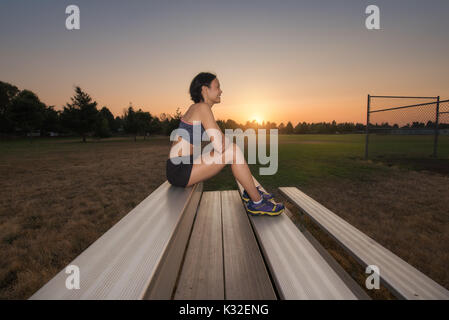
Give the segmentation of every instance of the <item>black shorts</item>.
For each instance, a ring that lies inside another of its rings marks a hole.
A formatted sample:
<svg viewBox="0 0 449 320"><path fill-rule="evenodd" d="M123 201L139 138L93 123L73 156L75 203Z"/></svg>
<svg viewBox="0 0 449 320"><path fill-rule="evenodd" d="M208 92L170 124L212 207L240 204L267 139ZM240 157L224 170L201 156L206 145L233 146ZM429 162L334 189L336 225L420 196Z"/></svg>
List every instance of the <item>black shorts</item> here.
<svg viewBox="0 0 449 320"><path fill-rule="evenodd" d="M172 159L180 160L184 161L179 164L174 164L171 159L167 159L166 169L166 173L167 179L172 185L181 187L185 187L188 183L191 173L193 165L193 154L188 156L176 157ZM188 158L189 163L185 163Z"/></svg>

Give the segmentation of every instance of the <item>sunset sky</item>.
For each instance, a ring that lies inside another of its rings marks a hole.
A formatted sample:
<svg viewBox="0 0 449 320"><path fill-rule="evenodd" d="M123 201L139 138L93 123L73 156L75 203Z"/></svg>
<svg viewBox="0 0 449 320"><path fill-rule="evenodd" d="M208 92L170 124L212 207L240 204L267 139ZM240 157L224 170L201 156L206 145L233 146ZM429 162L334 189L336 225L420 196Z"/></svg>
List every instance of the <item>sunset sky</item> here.
<svg viewBox="0 0 449 320"><path fill-rule="evenodd" d="M97 101L99 107L106 106L117 116L131 103L158 116L161 112L174 113L178 106L183 113L192 103L188 91L191 80L200 71L217 73L223 92L221 102L212 108L217 119L233 119L239 122L255 119L287 123L331 121L366 122L366 94L439 96L449 100L449 0L418 1L410 0L281 1L245 1L241 0L175 1L46 1L0 0L0 80L34 92L48 105L61 109L74 93L74 86L78 85ZM81 29L69 31L65 27L65 7L71 4L79 5L81 13ZM381 30L367 30L365 26L365 8L371 4L379 5Z"/></svg>

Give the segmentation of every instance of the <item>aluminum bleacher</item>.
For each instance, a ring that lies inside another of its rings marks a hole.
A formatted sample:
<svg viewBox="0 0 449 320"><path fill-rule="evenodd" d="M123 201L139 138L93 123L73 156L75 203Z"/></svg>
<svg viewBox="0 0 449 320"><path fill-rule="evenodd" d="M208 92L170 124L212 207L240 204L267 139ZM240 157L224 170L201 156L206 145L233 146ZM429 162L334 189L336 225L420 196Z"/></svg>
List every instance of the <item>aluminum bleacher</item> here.
<svg viewBox="0 0 449 320"><path fill-rule="evenodd" d="M80 289L70 289L65 285L69 275L64 268L29 299L216 299L245 299L249 300L294 299L326 299L339 300L370 299L366 293L307 231L301 230L291 221L286 212L274 217L248 215L241 200L242 186L237 182L238 190L203 192L203 183L185 189L172 186L166 181L68 265L79 268ZM280 188L281 192L308 214L350 252L365 264L378 264L381 268L382 280L398 297L408 299L449 299L448 291L382 247L295 188Z"/></svg>

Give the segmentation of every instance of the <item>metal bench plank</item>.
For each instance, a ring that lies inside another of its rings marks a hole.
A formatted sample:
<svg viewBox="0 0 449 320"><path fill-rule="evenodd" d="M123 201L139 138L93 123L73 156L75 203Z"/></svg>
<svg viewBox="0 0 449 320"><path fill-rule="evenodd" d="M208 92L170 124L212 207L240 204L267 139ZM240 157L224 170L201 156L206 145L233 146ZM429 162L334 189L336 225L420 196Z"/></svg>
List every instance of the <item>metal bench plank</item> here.
<svg viewBox="0 0 449 320"><path fill-rule="evenodd" d="M203 193L196 217L177 286L174 298L176 300L183 300L187 299L196 300L206 300L211 299L220 300L224 299L223 249L222 234L221 209L221 197L219 191Z"/></svg>
<svg viewBox="0 0 449 320"><path fill-rule="evenodd" d="M249 217L277 288L281 299L357 299L357 297L344 282L289 218L285 212L278 216L251 216ZM240 192L243 193L243 187L237 182ZM257 180L253 178L256 185L260 185Z"/></svg>
<svg viewBox="0 0 449 320"><path fill-rule="evenodd" d="M396 295L401 298L408 299L449 299L449 291L406 262L390 251L351 225L331 211L295 187L282 187L278 189L326 231L363 265L374 265L379 267L380 275L386 286Z"/></svg>
<svg viewBox="0 0 449 320"><path fill-rule="evenodd" d="M167 277L168 272L161 272L166 261L170 260L173 268L179 267L186 243L182 244L183 238L175 237L177 230L181 225L190 229L193 219L192 213L198 204L202 189L202 183L186 189L172 186L166 181L110 229L92 244L69 264L78 266L80 271L80 289L67 289L65 283L68 276L65 272L65 268L33 295L29 299L142 299L151 285L150 280ZM158 291L162 296L170 298L168 294L173 289L174 279L169 279L165 290Z"/></svg>
<svg viewBox="0 0 449 320"><path fill-rule="evenodd" d="M276 296L256 240L246 213L237 190L230 191L221 191L223 228L224 265L225 277L225 298L231 300L237 300L241 299L252 300L275 300Z"/></svg>

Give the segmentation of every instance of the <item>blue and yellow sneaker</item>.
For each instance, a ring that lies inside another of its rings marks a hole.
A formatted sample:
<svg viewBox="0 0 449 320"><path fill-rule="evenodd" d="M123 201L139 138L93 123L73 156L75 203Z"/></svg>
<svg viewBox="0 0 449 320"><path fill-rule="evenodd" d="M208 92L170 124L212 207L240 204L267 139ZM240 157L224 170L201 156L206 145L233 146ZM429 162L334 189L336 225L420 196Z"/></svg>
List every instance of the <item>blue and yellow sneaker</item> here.
<svg viewBox="0 0 449 320"><path fill-rule="evenodd" d="M260 186L258 186L256 187L263 199L270 200L271 200L274 198L273 194L264 192L260 188ZM250 201L250 198L246 190L244 190L242 195L242 199L245 203L249 203L247 202Z"/></svg>
<svg viewBox="0 0 449 320"><path fill-rule="evenodd" d="M272 202L269 200L262 198L262 202L260 204L256 204L251 200L246 203L246 209L249 214L256 215L265 215L276 216L281 214L284 210L284 205L281 203L276 203Z"/></svg>

